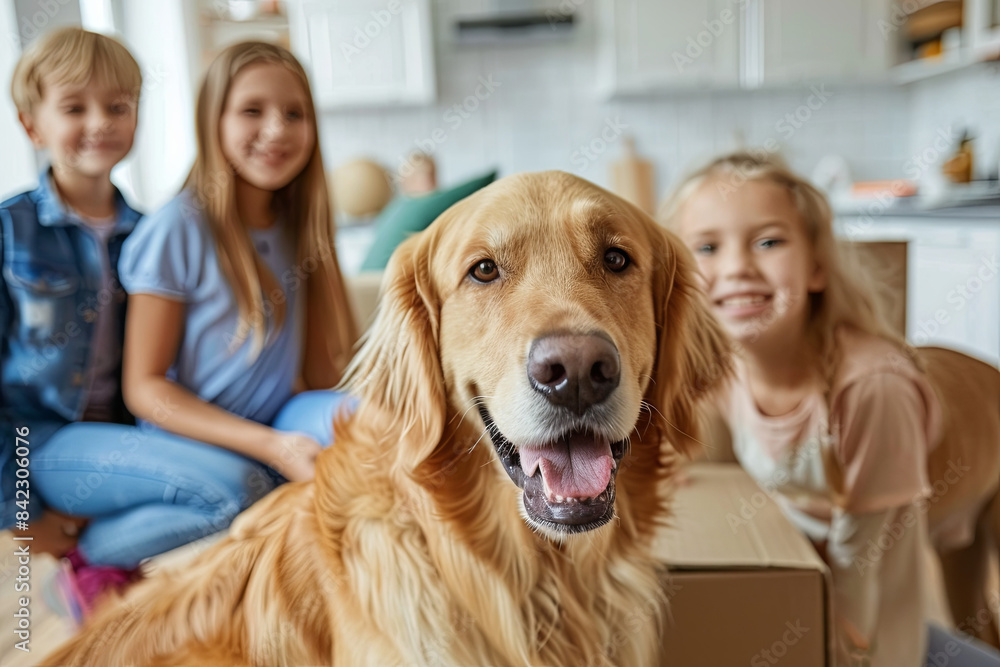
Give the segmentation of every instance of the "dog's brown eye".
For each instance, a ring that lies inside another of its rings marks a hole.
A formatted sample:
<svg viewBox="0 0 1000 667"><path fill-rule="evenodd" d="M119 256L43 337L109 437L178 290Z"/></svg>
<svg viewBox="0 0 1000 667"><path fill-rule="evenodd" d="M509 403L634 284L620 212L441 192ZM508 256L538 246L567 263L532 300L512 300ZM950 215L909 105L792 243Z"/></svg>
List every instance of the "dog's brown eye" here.
<svg viewBox="0 0 1000 667"><path fill-rule="evenodd" d="M623 251L616 248L612 248L607 250L604 257L604 261L607 268L614 272L622 272L630 263L630 257Z"/></svg>
<svg viewBox="0 0 1000 667"><path fill-rule="evenodd" d="M493 260L486 260L478 261L470 271L470 275L477 281L485 283L491 282L499 277L499 271L497 266Z"/></svg>

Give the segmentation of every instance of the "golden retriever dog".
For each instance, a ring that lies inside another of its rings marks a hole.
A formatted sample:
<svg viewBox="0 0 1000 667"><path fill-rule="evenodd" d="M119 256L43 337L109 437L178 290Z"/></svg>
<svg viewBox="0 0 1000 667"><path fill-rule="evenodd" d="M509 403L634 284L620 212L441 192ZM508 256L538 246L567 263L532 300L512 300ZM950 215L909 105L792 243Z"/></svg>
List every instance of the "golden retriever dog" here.
<svg viewBox="0 0 1000 667"><path fill-rule="evenodd" d="M916 350L943 408L943 438L928 458L928 479L932 487L932 494L926 505L930 534L938 553L948 601L955 624L961 630L1000 648L995 620L1000 612L1000 599L994 590L990 596L990 559L1000 543L1000 376L997 368L958 352L941 348L927 347Z"/></svg>
<svg viewBox="0 0 1000 667"><path fill-rule="evenodd" d="M450 208L429 229L403 243L390 262L375 323L347 373L347 385L360 399L355 413L337 417L334 445L318 456L315 482L284 485L239 517L226 538L196 557L186 569L151 578L103 607L78 635L43 664L50 665L182 666L391 665L508 666L638 666L658 664L665 599L651 541L669 505L665 485L676 454L696 438L695 402L726 375L729 345L701 301L690 256L678 241L637 208L586 181L558 171L506 177Z"/></svg>

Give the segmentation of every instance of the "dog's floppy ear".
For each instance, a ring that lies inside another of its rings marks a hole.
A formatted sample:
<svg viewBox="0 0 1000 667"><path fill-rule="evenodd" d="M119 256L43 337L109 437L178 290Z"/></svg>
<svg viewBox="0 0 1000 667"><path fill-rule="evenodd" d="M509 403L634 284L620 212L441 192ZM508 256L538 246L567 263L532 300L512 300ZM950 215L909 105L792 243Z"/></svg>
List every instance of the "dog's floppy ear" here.
<svg viewBox="0 0 1000 667"><path fill-rule="evenodd" d="M661 425L666 439L679 451L690 454L698 442L700 427L699 402L730 375L732 347L728 338L710 311L704 295L698 284L694 261L689 252L675 235L657 225L656 232L662 240L652 246L661 248L654 278L658 347L652 382L645 399L662 414L667 423Z"/></svg>
<svg viewBox="0 0 1000 667"><path fill-rule="evenodd" d="M359 419L395 420L400 440L397 462L411 471L430 455L441 440L446 408L446 399L438 349L439 302L429 273L429 257L433 243L432 232L426 231L409 239L399 246L390 259L382 284L380 301L374 322L364 337L362 346L345 373L344 387L360 398Z"/></svg>

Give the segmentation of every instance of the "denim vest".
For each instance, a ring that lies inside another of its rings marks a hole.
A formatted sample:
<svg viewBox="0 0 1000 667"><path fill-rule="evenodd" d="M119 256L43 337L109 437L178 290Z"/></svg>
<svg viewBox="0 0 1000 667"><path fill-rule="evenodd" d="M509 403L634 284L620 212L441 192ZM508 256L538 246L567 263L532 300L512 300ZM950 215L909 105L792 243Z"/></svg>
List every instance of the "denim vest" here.
<svg viewBox="0 0 1000 667"><path fill-rule="evenodd" d="M87 405L87 383L94 324L102 308L114 308L121 328L119 341L124 339L125 295L118 280L117 263L122 244L140 217L115 189L116 223L107 245L113 289L105 291L102 284L103 267L98 242L63 206L46 170L41 174L38 188L0 203L0 333L0 425L7 427L35 421L69 422L80 419ZM121 417L127 415L121 405Z"/></svg>

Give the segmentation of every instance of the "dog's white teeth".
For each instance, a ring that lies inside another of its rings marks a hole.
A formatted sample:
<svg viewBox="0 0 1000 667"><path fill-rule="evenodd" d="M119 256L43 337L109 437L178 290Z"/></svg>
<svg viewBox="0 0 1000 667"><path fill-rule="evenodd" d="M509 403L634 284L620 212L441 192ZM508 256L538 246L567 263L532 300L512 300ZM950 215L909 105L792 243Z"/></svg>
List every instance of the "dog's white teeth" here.
<svg viewBox="0 0 1000 667"><path fill-rule="evenodd" d="M546 494L547 501L551 504L564 504L571 505L592 500L592 498L563 497L564 496L553 494Z"/></svg>
<svg viewBox="0 0 1000 667"><path fill-rule="evenodd" d="M602 502L607 500L607 497L605 493L602 493L601 495L597 497L597 500Z"/></svg>
<svg viewBox="0 0 1000 667"><path fill-rule="evenodd" d="M612 457L612 470L618 469L617 468L617 462Z"/></svg>

